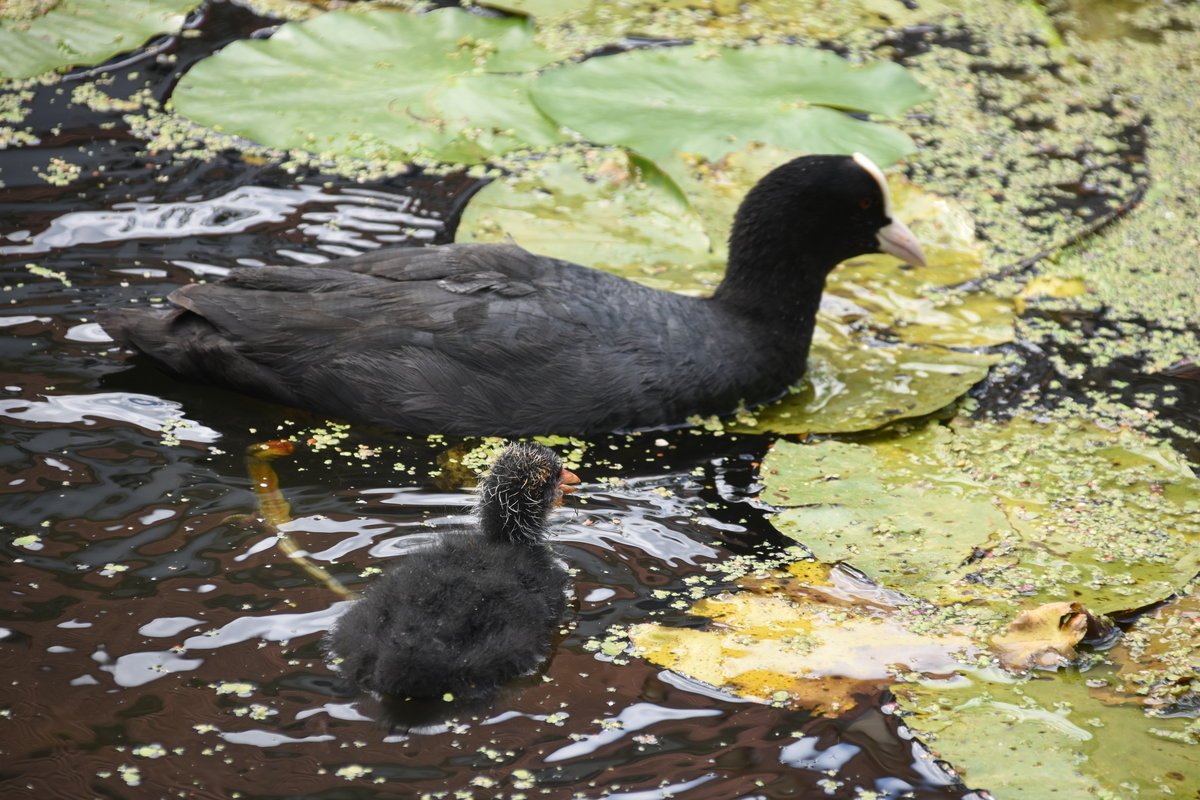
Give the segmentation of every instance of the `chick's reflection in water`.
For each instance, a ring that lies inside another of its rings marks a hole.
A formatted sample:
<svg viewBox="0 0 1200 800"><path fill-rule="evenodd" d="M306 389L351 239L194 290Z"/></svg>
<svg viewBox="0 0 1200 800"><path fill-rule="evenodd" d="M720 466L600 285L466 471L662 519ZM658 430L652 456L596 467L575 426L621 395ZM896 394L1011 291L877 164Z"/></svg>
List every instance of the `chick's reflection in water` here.
<svg viewBox="0 0 1200 800"><path fill-rule="evenodd" d="M565 608L569 578L564 566L546 540L549 513L579 481L550 449L530 442L507 446L495 459L479 486L476 529L442 536L433 545L404 556L350 606L327 638L326 645L340 675L355 690L380 695L393 724L403 725L410 710L418 718L439 708L454 714L446 703L474 708L488 704L504 682L537 669L546 658L557 623Z"/></svg>

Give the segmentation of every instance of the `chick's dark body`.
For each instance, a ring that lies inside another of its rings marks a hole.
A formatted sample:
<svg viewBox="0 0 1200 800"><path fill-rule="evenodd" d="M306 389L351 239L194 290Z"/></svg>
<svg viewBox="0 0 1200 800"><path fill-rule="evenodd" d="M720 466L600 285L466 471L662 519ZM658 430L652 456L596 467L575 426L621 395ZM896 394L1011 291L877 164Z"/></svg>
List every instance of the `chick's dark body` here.
<svg viewBox="0 0 1200 800"><path fill-rule="evenodd" d="M338 662L337 671L354 689L399 698L439 699L446 693L475 700L488 700L501 684L520 674L531 672L547 657L556 623L565 608L569 575L546 540L549 514L579 478L565 469L557 455L543 445L528 442L509 445L495 459L479 484L476 525L453 535L445 535L399 558L339 619L324 644Z"/></svg>
<svg viewBox="0 0 1200 800"><path fill-rule="evenodd" d="M567 574L548 545L490 541L473 535L446 535L431 548L405 555L340 618L327 643L332 652L345 655L337 671L356 687L403 697L439 697L448 692L460 697L486 691L512 677L532 671L543 661L550 646L556 620L562 615L566 604Z"/></svg>

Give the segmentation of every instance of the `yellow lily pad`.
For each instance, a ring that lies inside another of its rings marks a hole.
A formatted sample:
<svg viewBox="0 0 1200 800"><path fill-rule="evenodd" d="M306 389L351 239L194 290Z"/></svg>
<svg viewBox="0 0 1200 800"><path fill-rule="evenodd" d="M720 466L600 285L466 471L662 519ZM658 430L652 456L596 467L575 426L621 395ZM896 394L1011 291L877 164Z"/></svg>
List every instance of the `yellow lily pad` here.
<svg viewBox="0 0 1200 800"><path fill-rule="evenodd" d="M935 636L917 633L906 626L896 608L885 602L876 588L862 583L845 571L801 561L785 570L775 570L739 583L741 590L703 599L692 606L690 613L714 620L708 630L683 629L654 624L635 625L630 636L637 653L651 662L759 702L803 707L822 714L834 715L854 709L860 696L873 697L893 683L898 670L942 675L955 671L963 654L975 651L968 638L955 634Z"/></svg>
<svg viewBox="0 0 1200 800"><path fill-rule="evenodd" d="M1073 297L1086 293L1088 285L1080 278L1065 278L1053 276L1036 276L1029 281L1018 294L1015 299L1017 314L1023 314L1031 301L1035 301L1045 298L1059 299Z"/></svg>

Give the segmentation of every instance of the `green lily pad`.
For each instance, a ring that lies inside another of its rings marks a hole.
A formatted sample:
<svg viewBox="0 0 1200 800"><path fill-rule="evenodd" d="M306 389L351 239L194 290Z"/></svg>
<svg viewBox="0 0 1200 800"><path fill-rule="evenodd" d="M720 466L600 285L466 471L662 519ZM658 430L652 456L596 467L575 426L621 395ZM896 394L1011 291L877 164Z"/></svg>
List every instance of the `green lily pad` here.
<svg viewBox="0 0 1200 800"><path fill-rule="evenodd" d="M713 161L754 140L813 153L865 153L880 164L889 164L915 150L907 136L894 129L849 117L842 109L894 116L931 96L901 67L885 61L857 67L827 51L785 46L717 50L706 45L636 50L613 57L594 58L544 73L532 89L534 100L545 113L594 142L627 146L658 161L666 161L674 151L695 153Z"/></svg>
<svg viewBox="0 0 1200 800"><path fill-rule="evenodd" d="M774 44L814 43L835 41L842 45L865 30L897 27L897 0L858 0L852 3L831 3L825 0L621 0L486 0L481 5L534 16L539 30L539 41L566 55L595 52L607 46L623 44L633 38L704 42L741 47L747 41Z"/></svg>
<svg viewBox="0 0 1200 800"><path fill-rule="evenodd" d="M1135 707L1107 707L1092 699L1081 676L1009 682L993 675L943 683L913 684L892 688L906 714L904 720L940 758L952 764L968 787L986 790L998 799L1055 797L1064 800L1106 798L1189 797L1200 784L1200 749L1186 739L1191 718L1167 719L1148 717Z"/></svg>
<svg viewBox="0 0 1200 800"><path fill-rule="evenodd" d="M695 48L668 48L621 53L534 74L558 57L534 42L531 23L519 18L491 19L450 8L419 15L381 9L361 13L334 12L309 20L284 24L269 40L241 40L193 67L173 95L178 112L201 123L269 146L376 160L431 160L473 165L515 150L564 142L563 124L574 127L601 144L622 144L664 160L676 149L716 156L734 148L732 137L766 140L819 152L864 152L886 164L912 151L912 140L898 130L855 119L835 108L896 115L928 95L902 68L885 61L858 68L827 52L785 46L698 52ZM594 116L627 122L607 129L577 124L585 109ZM764 80L761 70L790 75L790 80Z"/></svg>
<svg viewBox="0 0 1200 800"><path fill-rule="evenodd" d="M511 13L535 17L540 20L554 18L565 14L577 12L589 6L593 0L489 0L481 5Z"/></svg>
<svg viewBox="0 0 1200 800"><path fill-rule="evenodd" d="M178 32L182 27L188 13L200 5L199 0L61 0L57 3L27 4L34 9L29 16L18 16L19 9L15 3L0 11L0 78L11 79L32 77L53 70L63 70L76 66L98 64L119 53L135 50L154 35Z"/></svg>
<svg viewBox="0 0 1200 800"><path fill-rule="evenodd" d="M736 431L795 433L870 430L901 418L930 414L954 401L982 378L999 356L970 350L1012 340L1012 303L984 292L958 292L945 289L982 274L981 248L974 238L972 220L956 205L896 178L891 186L898 216L910 224L931 262L922 269L905 269L892 256L864 256L843 264L829 276L806 375L793 395L737 419ZM516 242L530 251L591 265L658 288L694 294L710 293L723 275L729 226L741 198L763 174L799 154L767 145L751 145L715 163L692 157L673 159L665 176L656 165L612 149L575 152L489 184L472 198L461 218L458 241Z"/></svg>
<svg viewBox="0 0 1200 800"><path fill-rule="evenodd" d="M386 8L364 13L332 12L308 21L284 24L269 40L239 40L187 72L173 96L176 110L201 123L273 147L333 153L342 156L387 160L425 159L473 164L518 148L550 145L564 140L556 125L539 112L527 98L531 73L554 58L535 43L525 20L484 18L451 8L417 16Z"/></svg>
<svg viewBox="0 0 1200 800"><path fill-rule="evenodd" d="M1043 425L1015 419L1009 423L930 425L914 433L864 444L830 441L808 444L777 442L763 464L764 500L784 509L773 521L778 530L807 545L820 560L849 562L885 586L941 604L970 601L995 620L1010 618L1015 610L1057 601L1079 602L1094 613L1105 614L1142 607L1168 597L1193 578L1200 563L1200 482L1177 453L1129 431L1110 432L1086 423Z"/></svg>
<svg viewBox="0 0 1200 800"><path fill-rule="evenodd" d="M584 263L659 288L695 293L714 287L723 273L724 263L712 260L712 246L702 222L678 188L650 162L632 156L622 149L572 151L558 158L543 160L531 169L496 180L474 195L461 216L456 241L513 241L532 252Z"/></svg>

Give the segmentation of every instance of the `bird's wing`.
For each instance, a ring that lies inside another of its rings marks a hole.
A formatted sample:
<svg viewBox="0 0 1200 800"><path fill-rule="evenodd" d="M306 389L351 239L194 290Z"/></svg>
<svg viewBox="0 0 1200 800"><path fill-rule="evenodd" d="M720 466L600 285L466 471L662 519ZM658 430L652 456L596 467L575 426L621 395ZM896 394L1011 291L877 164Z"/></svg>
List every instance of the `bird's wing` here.
<svg viewBox="0 0 1200 800"><path fill-rule="evenodd" d="M316 265L310 276L300 267L239 269L223 280L226 285L282 291L331 291L373 285L385 280L400 284L419 282L437 282L444 290L459 293L487 290L505 296L516 296L534 291L530 282L568 263L532 254L514 244L454 244L435 247L399 247L385 248Z"/></svg>
<svg viewBox="0 0 1200 800"><path fill-rule="evenodd" d="M466 355L495 342L509 349L522 346L521 330L537 330L545 347L546 320L557 335L598 334L613 321L589 299L629 291L631 284L614 276L567 262L534 255L512 245L471 244L426 248L395 248L313 266L241 268L216 284L192 284L176 290L168 297L174 304L201 317L248 353L263 348L289 353L318 331L324 333L331 348L348 351L409 346L457 350Z"/></svg>
<svg viewBox="0 0 1200 800"><path fill-rule="evenodd" d="M625 374L637 372L639 354L655 344L646 332L654 313L629 314L630 309L669 305L674 297L596 270L532 254L509 245L456 245L436 248L395 249L313 266L269 267L240 269L218 283L186 285L169 295L177 310L153 323L143 318L135 335L124 337L178 375L227 385L285 403L409 429L486 431L490 420L512 414L566 426L589 422L564 416L563 398L578 392L596 392L596 415L629 404L607 395ZM658 296L657 306L634 298L645 291Z"/></svg>

